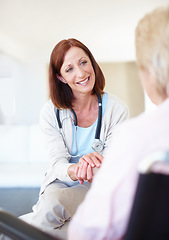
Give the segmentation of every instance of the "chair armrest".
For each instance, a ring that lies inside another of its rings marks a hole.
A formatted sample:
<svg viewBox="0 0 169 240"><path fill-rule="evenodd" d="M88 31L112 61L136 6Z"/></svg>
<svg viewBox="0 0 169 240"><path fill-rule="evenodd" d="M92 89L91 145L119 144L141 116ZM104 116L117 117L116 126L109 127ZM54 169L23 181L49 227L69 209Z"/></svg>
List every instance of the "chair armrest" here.
<svg viewBox="0 0 169 240"><path fill-rule="evenodd" d="M63 240L59 237L56 237L52 236L33 226L16 217L9 213L4 211L5 210L0 209L0 233L2 233L15 240Z"/></svg>

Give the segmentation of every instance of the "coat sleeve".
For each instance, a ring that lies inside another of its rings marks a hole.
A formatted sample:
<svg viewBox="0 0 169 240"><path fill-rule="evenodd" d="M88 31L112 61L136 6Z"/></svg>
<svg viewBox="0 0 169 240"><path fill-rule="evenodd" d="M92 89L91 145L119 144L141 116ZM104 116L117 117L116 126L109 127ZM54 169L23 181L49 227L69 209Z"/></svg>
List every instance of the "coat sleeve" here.
<svg viewBox="0 0 169 240"><path fill-rule="evenodd" d="M42 109L40 115L40 122L41 128L44 134L45 142L49 160L49 166L48 170L46 174L45 180L46 184L48 181L48 184L56 179L58 179L62 181L73 181L69 176L67 172L68 167L72 164L69 163L70 156L71 157L65 145L65 144L64 140L59 130L56 119L53 104L49 101Z"/></svg>

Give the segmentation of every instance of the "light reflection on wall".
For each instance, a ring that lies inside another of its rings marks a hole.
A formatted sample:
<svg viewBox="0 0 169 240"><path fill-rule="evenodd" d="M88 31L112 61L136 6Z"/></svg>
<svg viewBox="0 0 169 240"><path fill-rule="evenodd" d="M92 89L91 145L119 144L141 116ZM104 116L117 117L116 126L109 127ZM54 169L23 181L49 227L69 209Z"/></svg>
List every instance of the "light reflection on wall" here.
<svg viewBox="0 0 169 240"><path fill-rule="evenodd" d="M0 123L7 124L12 124L13 122L16 109L15 103L16 105L15 94L15 82L13 78L11 77L3 77L5 78L0 78Z"/></svg>

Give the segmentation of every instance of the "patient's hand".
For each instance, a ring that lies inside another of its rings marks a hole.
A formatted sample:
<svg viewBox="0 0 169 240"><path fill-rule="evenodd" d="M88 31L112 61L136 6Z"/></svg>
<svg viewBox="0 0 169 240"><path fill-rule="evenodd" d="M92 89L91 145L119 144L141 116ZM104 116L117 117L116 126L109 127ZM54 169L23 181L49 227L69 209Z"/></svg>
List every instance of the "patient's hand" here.
<svg viewBox="0 0 169 240"><path fill-rule="evenodd" d="M94 173L93 175L93 170L91 166L91 165L86 162L82 162L84 163L80 163L78 167L76 169L76 176L79 181L80 184L83 184L84 182L85 181L92 182L93 177Z"/></svg>
<svg viewBox="0 0 169 240"><path fill-rule="evenodd" d="M93 178L93 177L96 172L100 167L103 160L103 156L100 154L96 152L92 152L94 153L89 153L81 157L79 161L80 166L77 166L76 171L76 176L79 181L80 184L83 184L84 181L92 182Z"/></svg>

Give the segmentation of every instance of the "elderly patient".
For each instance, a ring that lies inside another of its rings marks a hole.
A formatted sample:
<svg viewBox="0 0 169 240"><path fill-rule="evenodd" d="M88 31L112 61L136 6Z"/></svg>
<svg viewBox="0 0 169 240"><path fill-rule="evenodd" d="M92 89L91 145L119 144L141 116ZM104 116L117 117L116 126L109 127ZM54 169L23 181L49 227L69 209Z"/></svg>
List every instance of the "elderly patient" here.
<svg viewBox="0 0 169 240"><path fill-rule="evenodd" d="M153 103L157 105L156 109L149 113L144 113L137 117L121 124L114 131L114 136L109 151L105 157L101 168L96 175L91 188L82 204L79 207L69 225L68 236L68 240L79 240L83 239L88 240L112 239L111 240L121 239L125 234L132 204L137 184L138 176L137 168L140 161L147 155L158 150L169 150L169 8L159 8L144 17L138 24L135 34L136 54L141 82L143 87Z"/></svg>

